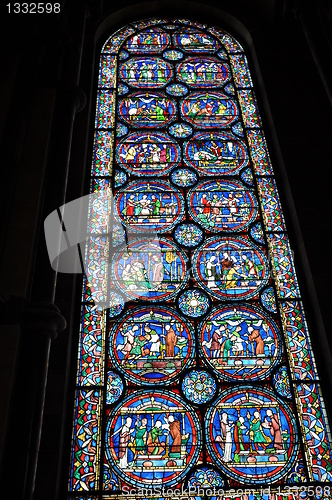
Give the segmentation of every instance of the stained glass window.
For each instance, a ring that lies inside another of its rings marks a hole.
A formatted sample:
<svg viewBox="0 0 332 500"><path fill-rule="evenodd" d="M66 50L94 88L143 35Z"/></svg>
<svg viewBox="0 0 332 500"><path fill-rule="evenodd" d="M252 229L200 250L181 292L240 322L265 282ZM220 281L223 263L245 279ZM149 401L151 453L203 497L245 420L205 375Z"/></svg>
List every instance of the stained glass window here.
<svg viewBox="0 0 332 500"><path fill-rule="evenodd" d="M82 306L69 486L69 498L137 497L144 487L145 497L168 498L189 492L191 496L241 500L329 497L332 478L331 435L284 217L246 55L241 44L226 31L186 20L152 19L131 24L111 36L103 46L100 59L91 178L92 199L88 224L90 236L86 248L86 274L83 285Z"/></svg>

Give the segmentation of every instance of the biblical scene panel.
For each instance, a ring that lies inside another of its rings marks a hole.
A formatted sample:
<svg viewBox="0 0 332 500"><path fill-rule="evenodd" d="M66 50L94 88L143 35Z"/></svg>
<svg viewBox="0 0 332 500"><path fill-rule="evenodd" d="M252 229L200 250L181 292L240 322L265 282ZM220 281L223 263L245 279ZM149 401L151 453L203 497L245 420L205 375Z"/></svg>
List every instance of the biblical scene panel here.
<svg viewBox="0 0 332 500"><path fill-rule="evenodd" d="M203 87L218 87L224 84L229 79L229 68L225 63L217 62L215 59L198 57L196 58L189 58L177 66L177 75L180 81L198 88Z"/></svg>
<svg viewBox="0 0 332 500"><path fill-rule="evenodd" d="M179 164L181 157L181 153L179 145L170 137L164 133L132 133L123 140L117 143L116 152L116 159L119 165L129 172L139 176L163 176L173 168Z"/></svg>
<svg viewBox="0 0 332 500"><path fill-rule="evenodd" d="M178 222L182 219L184 211L184 200L181 194L177 189L173 188L167 183L159 181L142 181L129 184L116 195L115 200L116 209L119 216L124 225L136 231L145 230L151 230L161 232L170 230Z"/></svg>
<svg viewBox="0 0 332 500"><path fill-rule="evenodd" d="M266 378L281 359L282 343L279 329L269 316L260 309L249 306L219 308L214 310L200 326L200 347L203 359L222 379L230 381L241 380L258 380Z"/></svg>
<svg viewBox="0 0 332 500"><path fill-rule="evenodd" d="M186 121L193 124L197 128L217 128L226 127L239 118L239 110L236 101L218 91L218 93L209 91L204 93L193 93L188 97L181 101L180 110L182 118Z"/></svg>
<svg viewBox="0 0 332 500"><path fill-rule="evenodd" d="M200 183L188 193L189 201L189 209L192 217L204 227L214 231L238 231L247 226L254 218L257 212L257 202L252 192L244 188L241 183L222 180L221 179Z"/></svg>
<svg viewBox="0 0 332 500"><path fill-rule="evenodd" d="M149 301L162 300L169 300L181 290L185 285L188 278L187 267L187 256L170 240L160 238L156 242L149 239L142 238L133 241L123 250L115 254L112 269L112 276L120 290L124 292L128 298L134 299L138 298Z"/></svg>
<svg viewBox="0 0 332 500"><path fill-rule="evenodd" d="M140 391L127 397L108 418L106 426L106 456L109 463L126 482L135 486L145 486L159 484L170 486L181 480L191 466L195 465L201 450L201 433L199 419L189 405L173 392L154 390L156 391Z"/></svg>
<svg viewBox="0 0 332 500"><path fill-rule="evenodd" d="M207 446L211 456L227 475L246 484L272 482L283 477L290 469L296 458L298 450L298 440L296 423L290 407L265 388L253 388L249 386L243 386L223 392L218 399L216 403L211 406L207 413L205 424L208 439Z"/></svg>
<svg viewBox="0 0 332 500"><path fill-rule="evenodd" d="M196 133L192 139L184 143L183 155L183 159L186 164L194 169L204 175L233 175L238 173L240 169L248 164L248 155L245 143L232 134L226 132Z"/></svg>
<svg viewBox="0 0 332 500"><path fill-rule="evenodd" d="M123 99L119 102L118 109L119 116L127 123L132 126L138 128L158 128L163 127L171 122L175 118L176 108L176 103L162 94L150 93L135 93Z"/></svg>
<svg viewBox="0 0 332 500"><path fill-rule="evenodd" d="M123 319L114 325L110 334L110 344L109 349L112 362L128 379L134 382L152 385L159 383L171 384L183 370L191 365L193 361L195 346L194 332L191 323L183 318L173 309L154 306L147 308L130 309Z"/></svg>
<svg viewBox="0 0 332 500"><path fill-rule="evenodd" d="M143 58L137 57L131 59L120 66L120 74L122 79L128 84L134 87L141 88L139 87L146 88L152 87L154 88L163 87L171 80L173 75L172 66L168 63L159 58Z"/></svg>
<svg viewBox="0 0 332 500"><path fill-rule="evenodd" d="M241 238L210 238L193 254L193 271L198 283L206 289L210 294L218 296L223 299L236 300L253 297L267 282L269 278L268 267L268 263L264 253L248 240Z"/></svg>

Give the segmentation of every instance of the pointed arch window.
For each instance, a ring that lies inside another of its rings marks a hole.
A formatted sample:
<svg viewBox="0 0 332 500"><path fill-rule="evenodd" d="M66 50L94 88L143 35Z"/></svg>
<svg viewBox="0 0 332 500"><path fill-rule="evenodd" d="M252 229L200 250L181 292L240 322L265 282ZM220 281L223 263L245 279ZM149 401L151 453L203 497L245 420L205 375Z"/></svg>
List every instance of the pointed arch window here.
<svg viewBox="0 0 332 500"><path fill-rule="evenodd" d="M86 252L86 275L83 286L82 309L69 488L74 498L105 498L113 494L128 496L129 490L159 487L178 489L191 487L194 496L212 496L213 487L224 490L224 498L231 498L230 489L249 488L259 494L261 487L270 487L279 499L297 484L312 485L327 494L332 477L330 432L286 227L246 56L240 43L224 30L184 20L155 19L131 24L111 36L103 46L100 60L91 179L92 202L89 217L90 237ZM166 496L152 491L152 496Z"/></svg>

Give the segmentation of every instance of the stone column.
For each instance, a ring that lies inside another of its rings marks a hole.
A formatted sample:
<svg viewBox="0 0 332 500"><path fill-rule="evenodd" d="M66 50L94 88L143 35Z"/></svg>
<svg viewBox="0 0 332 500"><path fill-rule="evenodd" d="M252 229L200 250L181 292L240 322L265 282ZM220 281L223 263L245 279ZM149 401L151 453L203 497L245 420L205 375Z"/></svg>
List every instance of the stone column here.
<svg viewBox="0 0 332 500"><path fill-rule="evenodd" d="M2 456L1 473L1 484L10 489L12 498L23 500L32 499L38 458L38 454L41 432L50 347L51 343L66 326L66 321L61 315L59 309L52 303L41 302L30 304L21 311L20 316L21 335L16 362L15 377L13 383L12 398Z"/></svg>

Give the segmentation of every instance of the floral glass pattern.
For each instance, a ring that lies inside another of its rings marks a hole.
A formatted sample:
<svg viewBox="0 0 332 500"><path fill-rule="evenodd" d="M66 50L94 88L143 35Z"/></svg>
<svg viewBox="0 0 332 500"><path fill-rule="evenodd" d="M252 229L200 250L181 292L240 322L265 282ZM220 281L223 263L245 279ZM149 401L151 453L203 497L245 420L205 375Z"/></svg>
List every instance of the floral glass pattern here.
<svg viewBox="0 0 332 500"><path fill-rule="evenodd" d="M129 488L151 488L144 498L169 498L153 491L153 487L170 487L182 496L181 488L205 488L203 493L190 489L192 498L251 500L296 500L313 496L306 492L290 492L289 486L303 485L319 499L330 498L332 471L330 429L284 217L247 58L242 45L225 30L190 21L158 18L132 23L113 34L103 45L100 58L91 174L93 199L87 224L90 237L85 253L86 271L83 284L68 498L91 499L127 498ZM110 188L115 202L104 194ZM207 489L224 488L218 495ZM250 485L251 493L239 492Z"/></svg>

